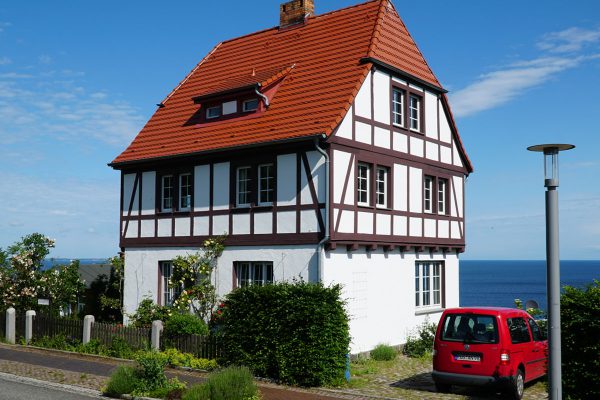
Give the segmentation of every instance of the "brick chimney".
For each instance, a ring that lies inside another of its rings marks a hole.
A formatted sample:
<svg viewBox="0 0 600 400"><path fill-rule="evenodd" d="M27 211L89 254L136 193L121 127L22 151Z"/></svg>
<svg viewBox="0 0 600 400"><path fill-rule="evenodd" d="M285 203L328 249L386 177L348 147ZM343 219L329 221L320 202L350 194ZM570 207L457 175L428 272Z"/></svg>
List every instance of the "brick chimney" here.
<svg viewBox="0 0 600 400"><path fill-rule="evenodd" d="M306 16L310 15L314 15L314 0L292 0L288 2L280 5L280 27L284 27L295 24L304 22Z"/></svg>

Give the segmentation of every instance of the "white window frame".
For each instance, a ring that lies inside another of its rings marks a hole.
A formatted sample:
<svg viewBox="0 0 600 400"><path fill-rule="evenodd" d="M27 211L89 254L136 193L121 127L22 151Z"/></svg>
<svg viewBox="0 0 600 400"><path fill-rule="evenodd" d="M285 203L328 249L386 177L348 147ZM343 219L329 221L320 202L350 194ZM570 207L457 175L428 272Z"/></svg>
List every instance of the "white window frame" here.
<svg viewBox="0 0 600 400"><path fill-rule="evenodd" d="M409 126L412 131L421 132L421 115L422 99L418 96L410 93L409 100ZM413 106L413 100L416 100L416 107ZM417 112L416 113L416 118L413 117L413 111ZM415 126L413 126L413 121L414 123Z"/></svg>
<svg viewBox="0 0 600 400"><path fill-rule="evenodd" d="M253 285L258 285L263 286L274 282L273 262L259 261L257 262L243 261L241 262L235 262L234 265L236 276L236 284L238 288Z"/></svg>
<svg viewBox="0 0 600 400"><path fill-rule="evenodd" d="M366 163L358 163L357 168L357 186L356 190L357 196L357 204L360 206L370 206L370 195L371 165ZM367 201L366 202L360 201L361 197L361 193L365 193ZM360 175L362 169L366 170L366 177ZM364 183L364 188L363 186L361 183Z"/></svg>
<svg viewBox="0 0 600 400"><path fill-rule="evenodd" d="M176 296L182 293L182 287L176 288L169 286L169 281L172 275L173 266L172 261L160 261L159 265L161 276L161 291L160 295L161 305L166 306L171 306Z"/></svg>
<svg viewBox="0 0 600 400"><path fill-rule="evenodd" d="M376 206L380 208L388 208L388 173L389 169L387 167L379 166L376 168L375 185L375 198ZM383 172L383 179L380 179L380 172ZM383 202L379 201L380 196L383 196ZM382 184L382 186L379 185Z"/></svg>
<svg viewBox="0 0 600 400"><path fill-rule="evenodd" d="M179 174L179 200L178 198L179 206L179 211L188 211L191 209L192 193L193 188L192 181L192 177L190 173ZM187 197L188 201L187 200L188 206L183 206L182 200ZM183 181L186 177L189 179L188 184L184 186ZM188 194L184 195L183 192L184 187L188 189Z"/></svg>
<svg viewBox="0 0 600 400"><path fill-rule="evenodd" d="M423 207L425 213L433 213L433 203L434 177L426 175L423 182L424 187L423 190Z"/></svg>
<svg viewBox="0 0 600 400"><path fill-rule="evenodd" d="M218 105L218 106L207 107L206 112L206 119L213 119L218 118L222 116L222 105ZM213 110L218 110L218 115L211 115L211 111L215 111Z"/></svg>
<svg viewBox="0 0 600 400"><path fill-rule="evenodd" d="M258 205L265 206L272 205L274 200L275 194L275 168L273 163L266 164L262 164L258 165ZM263 176L263 167L270 167L271 175L266 177ZM267 192L267 197L270 198L270 202L268 198L267 201L262 201L262 194ZM262 185L266 184L266 188Z"/></svg>
<svg viewBox="0 0 600 400"><path fill-rule="evenodd" d="M405 96L405 91L401 89L397 88L393 88L392 97L392 105L393 123L395 126L404 127L405 125L405 117L404 119L405 114L404 110ZM399 96L399 102L396 95L396 94L400 95ZM396 122L398 118L401 122ZM398 105L399 111L396 110Z"/></svg>
<svg viewBox="0 0 600 400"><path fill-rule="evenodd" d="M174 199L174 175L164 175L161 179L161 212L169 212L173 211ZM170 207L165 207L165 201L170 198ZM167 178L170 179L170 186L165 186L165 181ZM170 196L165 196L165 190L167 187L169 190Z"/></svg>
<svg viewBox="0 0 600 400"><path fill-rule="evenodd" d="M442 277L444 265L444 261L420 261L415 263L415 306L417 309L438 308L442 308L443 298L444 294L442 290Z"/></svg>
<svg viewBox="0 0 600 400"><path fill-rule="evenodd" d="M251 196L252 192L251 191L250 184L252 179L251 176L252 168L249 166L241 166L236 169L236 207L249 207L251 204ZM240 186L242 182L240 179L240 172L243 170L247 170L248 172L244 181L246 184L245 190L242 192ZM246 193L246 202L240 202L240 196L242 193Z"/></svg>
<svg viewBox="0 0 600 400"><path fill-rule="evenodd" d="M443 215L447 214L447 203L448 179L438 178L437 181L438 185L437 186L437 210L438 214Z"/></svg>
<svg viewBox="0 0 600 400"><path fill-rule="evenodd" d="M243 101L242 106L242 111L245 112L250 112L255 111L258 109L259 105L259 99L257 98L252 98L254 99L250 99ZM252 102L256 102L256 106L253 108L249 108L248 105Z"/></svg>

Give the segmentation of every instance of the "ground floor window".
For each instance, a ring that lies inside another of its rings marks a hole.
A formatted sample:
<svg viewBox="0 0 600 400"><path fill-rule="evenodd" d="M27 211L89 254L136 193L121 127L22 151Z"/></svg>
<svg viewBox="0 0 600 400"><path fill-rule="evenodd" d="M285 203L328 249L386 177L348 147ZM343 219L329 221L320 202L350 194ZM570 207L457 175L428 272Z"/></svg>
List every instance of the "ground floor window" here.
<svg viewBox="0 0 600 400"><path fill-rule="evenodd" d="M243 287L251 285L258 285L262 286L273 282L273 262L253 262L244 261L234 263L234 278L236 287Z"/></svg>
<svg viewBox="0 0 600 400"><path fill-rule="evenodd" d="M443 296L442 289L442 280L443 261L427 261L423 262L415 262L415 305L418 307L442 306L442 300Z"/></svg>
<svg viewBox="0 0 600 400"><path fill-rule="evenodd" d="M173 302L181 293L181 287L169 287L169 281L172 275L173 270L173 266L171 261L163 261L159 263L161 278L159 284L159 293L160 297L161 305L166 306L170 306Z"/></svg>

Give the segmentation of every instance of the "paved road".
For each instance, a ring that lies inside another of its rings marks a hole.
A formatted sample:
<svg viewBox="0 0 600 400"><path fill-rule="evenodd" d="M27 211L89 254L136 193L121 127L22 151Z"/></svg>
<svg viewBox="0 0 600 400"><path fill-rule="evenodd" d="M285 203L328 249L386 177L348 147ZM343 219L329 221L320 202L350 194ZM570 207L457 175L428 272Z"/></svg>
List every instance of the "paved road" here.
<svg viewBox="0 0 600 400"><path fill-rule="evenodd" d="M13 376L6 374L0 374L0 400L20 400L24 399L33 400L67 400L90 399L102 399L103 397L96 395L87 393L86 391L66 391L65 389L57 387L59 385L51 385L44 382L20 377Z"/></svg>

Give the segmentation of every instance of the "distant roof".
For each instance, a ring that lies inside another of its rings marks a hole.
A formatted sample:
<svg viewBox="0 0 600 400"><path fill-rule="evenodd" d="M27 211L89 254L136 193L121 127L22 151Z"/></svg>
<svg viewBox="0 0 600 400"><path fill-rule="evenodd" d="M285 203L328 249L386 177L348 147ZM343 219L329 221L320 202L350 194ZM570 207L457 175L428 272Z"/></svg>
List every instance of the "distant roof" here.
<svg viewBox="0 0 600 400"><path fill-rule="evenodd" d="M361 4L309 18L304 23L292 28L272 28L220 43L209 53L169 95L130 145L110 164L118 169L125 163L206 152L235 147L321 135L330 136L346 113L371 67L373 62L378 61L401 71L435 90L443 91L442 87L425 60L392 4L389 0L373 0ZM237 118L202 124L190 123L190 119L199 111L200 106L191 99L243 87L263 88L275 82L280 84L266 111L255 118Z"/></svg>
<svg viewBox="0 0 600 400"><path fill-rule="evenodd" d="M79 274L81 279L85 281L85 285L89 288L91 283L95 280L101 275L105 274L108 278L110 275L112 264L79 264Z"/></svg>

